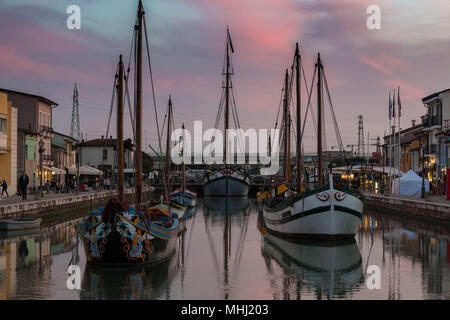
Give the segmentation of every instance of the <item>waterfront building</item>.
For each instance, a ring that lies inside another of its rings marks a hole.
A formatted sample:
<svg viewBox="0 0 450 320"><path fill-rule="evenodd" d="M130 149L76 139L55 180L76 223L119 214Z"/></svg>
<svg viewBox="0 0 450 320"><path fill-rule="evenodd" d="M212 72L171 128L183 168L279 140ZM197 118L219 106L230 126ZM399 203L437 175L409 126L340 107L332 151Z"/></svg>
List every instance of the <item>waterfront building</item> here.
<svg viewBox="0 0 450 320"><path fill-rule="evenodd" d="M425 116L423 116L424 130L428 132L428 143L429 147L427 151L427 155L428 160L433 166L432 178L438 182L442 182L447 169L449 165L450 154L449 153L450 138L449 134L450 118L450 88L442 91L434 93L422 99L423 104L427 108L427 112Z"/></svg>
<svg viewBox="0 0 450 320"><path fill-rule="evenodd" d="M13 106L12 102L8 98L7 94L0 92L0 181L6 180L9 194L14 194L17 188L17 130L18 112L17 108Z"/></svg>
<svg viewBox="0 0 450 320"><path fill-rule="evenodd" d="M8 95L8 100L12 101L13 106L18 109L17 152L17 172L16 181L22 170L28 174L30 181L29 187L34 187L39 186L41 174L43 175L43 181L50 180L52 171L49 168L53 166L51 154L51 140L53 136L52 121L52 111L58 104L44 97L36 95L4 89L0 88L0 92L4 93ZM39 142L42 140L45 150L42 154L42 165L43 167L42 174L39 169L40 167Z"/></svg>
<svg viewBox="0 0 450 320"><path fill-rule="evenodd" d="M60 133L54 132L52 140L52 160L54 164L53 171L52 175L56 176L57 183L64 184L65 180L65 174L67 170L73 171L76 167L76 152L73 145L77 140L69 136Z"/></svg>
<svg viewBox="0 0 450 320"><path fill-rule="evenodd" d="M110 176L115 165L116 143L116 139L110 138L106 140L103 136L99 139L95 139L87 141L83 141L75 145L78 150L80 157L80 165L87 165L103 171L105 176ZM133 168L134 164L134 160L132 146L125 139L124 144L124 168L126 169Z"/></svg>

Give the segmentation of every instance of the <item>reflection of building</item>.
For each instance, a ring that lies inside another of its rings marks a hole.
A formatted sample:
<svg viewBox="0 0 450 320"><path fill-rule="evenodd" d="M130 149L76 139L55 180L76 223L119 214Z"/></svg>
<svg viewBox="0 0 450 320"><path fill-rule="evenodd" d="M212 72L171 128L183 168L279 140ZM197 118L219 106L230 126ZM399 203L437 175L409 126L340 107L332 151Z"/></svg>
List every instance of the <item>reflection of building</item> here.
<svg viewBox="0 0 450 320"><path fill-rule="evenodd" d="M0 93L0 182L5 179L9 187L10 193L15 193L17 182L17 120L18 114L17 110L8 99L7 95L3 93Z"/></svg>
<svg viewBox="0 0 450 320"><path fill-rule="evenodd" d="M0 89L0 91L7 94L9 99L18 111L17 167L19 175L21 171L25 171L30 178L30 186L38 186L39 164L38 142L42 139L45 150L42 155L42 165L50 168L53 164L51 157L51 139L53 135L52 122L52 109L58 104L41 96L18 92L4 89ZM43 170L44 180L48 179L51 174L51 170Z"/></svg>

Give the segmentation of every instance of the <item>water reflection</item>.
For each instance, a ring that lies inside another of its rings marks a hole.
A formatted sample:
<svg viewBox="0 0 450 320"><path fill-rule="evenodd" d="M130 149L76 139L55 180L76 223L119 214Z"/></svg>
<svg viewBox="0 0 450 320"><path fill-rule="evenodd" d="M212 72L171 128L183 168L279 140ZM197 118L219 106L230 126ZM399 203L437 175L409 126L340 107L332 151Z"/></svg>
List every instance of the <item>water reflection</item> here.
<svg viewBox="0 0 450 320"><path fill-rule="evenodd" d="M314 293L316 299L323 299L344 298L364 283L362 260L356 241L347 241L343 243L317 242L301 242L284 239L270 234L264 226L261 216L258 220L258 227L262 236L262 242L261 253L264 258L268 273L271 277L271 287L276 291L281 291L280 297L284 299L301 299L302 292L309 292ZM284 276L280 279L274 270L274 264L280 267Z"/></svg>
<svg viewBox="0 0 450 320"><path fill-rule="evenodd" d="M51 278L51 274L52 256L60 254L71 250L76 241L76 228L80 220L74 220L38 230L26 231L22 233L16 232L13 234L2 234L2 238L0 238L0 299L29 298L37 297L43 299L47 297L48 292L44 284L48 282Z"/></svg>
<svg viewBox="0 0 450 320"><path fill-rule="evenodd" d="M110 299L114 300L123 299L129 300L146 299L167 299L170 295L170 286L178 271L178 255L174 251L168 260L155 265L134 266L129 268L116 268L97 266L88 264L86 266L83 278L82 290L80 293L80 299L90 299L94 300L103 299Z"/></svg>
<svg viewBox="0 0 450 320"><path fill-rule="evenodd" d="M80 248L79 264L82 275L82 291L66 289L66 269L77 241L76 234L80 219L59 223L28 234L0 235L0 299L241 299L450 299L450 229L445 226L367 210L363 215L360 230L356 236L356 242L340 246L326 247L312 243L294 243L274 237L257 227L259 215L254 202L246 198L224 199L206 199L199 201L196 214L185 221L185 232L180 234L177 249L171 259L158 266L151 266L129 270L101 270L85 265L84 251ZM364 283L364 272L368 265L378 265L381 270L381 290L369 290Z"/></svg>
<svg viewBox="0 0 450 320"><path fill-rule="evenodd" d="M229 299L231 289L234 278L238 272L248 229L248 224L250 212L250 202L248 197L206 197L203 199L204 209L204 223L211 255L217 275L217 285L221 292L222 299ZM219 234L222 227L221 238L217 239L217 235ZM222 247L222 260L218 253Z"/></svg>

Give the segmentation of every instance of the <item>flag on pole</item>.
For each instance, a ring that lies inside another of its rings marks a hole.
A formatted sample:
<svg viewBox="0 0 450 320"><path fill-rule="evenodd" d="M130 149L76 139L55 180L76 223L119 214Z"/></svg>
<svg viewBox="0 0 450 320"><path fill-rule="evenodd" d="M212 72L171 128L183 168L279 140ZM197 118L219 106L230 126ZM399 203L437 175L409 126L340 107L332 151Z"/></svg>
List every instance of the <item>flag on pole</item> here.
<svg viewBox="0 0 450 320"><path fill-rule="evenodd" d="M398 100L397 98L398 106L398 116L400 119L401 115L401 107L400 92L400 87L398 87Z"/></svg>
<svg viewBox="0 0 450 320"><path fill-rule="evenodd" d="M395 88L394 90L393 97L393 101L392 116L394 118L396 118L395 107Z"/></svg>
<svg viewBox="0 0 450 320"><path fill-rule="evenodd" d="M389 93L389 109L388 113L389 111L388 115L390 121L392 118L392 102L390 92Z"/></svg>

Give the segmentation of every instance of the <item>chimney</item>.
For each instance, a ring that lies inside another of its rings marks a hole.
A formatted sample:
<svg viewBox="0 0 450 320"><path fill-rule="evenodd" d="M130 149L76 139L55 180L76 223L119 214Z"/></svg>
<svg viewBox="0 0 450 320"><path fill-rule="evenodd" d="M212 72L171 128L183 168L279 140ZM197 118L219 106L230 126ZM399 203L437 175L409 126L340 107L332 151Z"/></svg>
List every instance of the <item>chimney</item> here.
<svg viewBox="0 0 450 320"><path fill-rule="evenodd" d="M412 126L415 126L416 122L416 120L412 120L411 123L412 121Z"/></svg>
<svg viewBox="0 0 450 320"><path fill-rule="evenodd" d="M104 139L104 136L102 134L101 139Z"/></svg>

